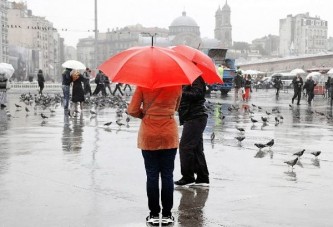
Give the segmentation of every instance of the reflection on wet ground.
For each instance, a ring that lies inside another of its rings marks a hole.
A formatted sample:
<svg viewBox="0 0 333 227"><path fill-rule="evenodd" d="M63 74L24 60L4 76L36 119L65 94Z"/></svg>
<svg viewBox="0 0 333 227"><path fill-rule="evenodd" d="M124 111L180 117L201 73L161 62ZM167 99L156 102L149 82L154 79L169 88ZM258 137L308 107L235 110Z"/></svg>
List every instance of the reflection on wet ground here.
<svg viewBox="0 0 333 227"><path fill-rule="evenodd" d="M204 135L204 143L211 181L209 189L198 188L176 189L173 210L176 220L175 226L328 226L333 225L330 214L333 209L333 183L330 181L333 169L332 136L333 126L332 109L326 99L316 96L312 106L307 106L305 98L299 106L291 104L291 93L281 93L279 99L275 98L274 91L259 90L252 93L252 99L247 103L240 100L234 100L232 95L221 97L216 93L206 99L209 112L209 119ZM5 226L21 226L25 222L29 226L142 226L148 213L145 189L145 176L142 158L136 146L137 132L140 120L130 118L128 123L123 108L119 108L119 101L103 101L87 104L82 112L75 117L64 116L61 106L54 104L51 109L29 103L19 102L19 94L9 94L9 109L0 111L0 210L0 221ZM283 162L297 158L293 154L303 149L306 150L293 168ZM180 177L179 159L177 154L174 178ZM311 153L316 151L322 152L317 158ZM275 143L270 147L266 144L273 139ZM264 145L260 149L256 147L255 142ZM42 119L41 113L48 117ZM15 107L18 103L23 107ZM90 110L97 111L93 115ZM126 103L131 99L127 96Z"/></svg>

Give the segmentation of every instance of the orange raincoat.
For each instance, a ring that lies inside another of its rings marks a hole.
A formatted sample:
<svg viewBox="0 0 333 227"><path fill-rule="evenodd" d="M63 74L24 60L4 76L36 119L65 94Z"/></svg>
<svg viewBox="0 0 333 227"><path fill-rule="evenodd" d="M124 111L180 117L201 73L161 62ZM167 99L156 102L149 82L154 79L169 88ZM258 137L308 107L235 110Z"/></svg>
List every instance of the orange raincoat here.
<svg viewBox="0 0 333 227"><path fill-rule="evenodd" d="M174 117L175 113L178 109L181 97L182 90L181 86L175 86L171 87L166 87L152 90L147 88L137 87L127 110L128 114L134 117L142 119L138 134L138 148L145 150L154 150L178 148L179 142L178 125Z"/></svg>

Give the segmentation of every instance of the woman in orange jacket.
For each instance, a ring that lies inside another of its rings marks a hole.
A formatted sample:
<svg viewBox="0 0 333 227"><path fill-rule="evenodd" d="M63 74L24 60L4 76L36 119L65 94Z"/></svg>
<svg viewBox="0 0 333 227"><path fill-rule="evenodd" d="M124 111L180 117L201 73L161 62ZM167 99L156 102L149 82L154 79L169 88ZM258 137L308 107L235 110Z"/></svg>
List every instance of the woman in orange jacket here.
<svg viewBox="0 0 333 227"><path fill-rule="evenodd" d="M173 195L174 189L173 180L174 162L179 142L178 126L174 116L179 106L182 92L181 86L175 86L151 90L147 88L137 87L127 110L128 114L134 117L142 119L138 134L138 147L142 150L145 166L147 178L147 186L148 206L151 214L146 218L147 223L154 224L159 224L159 215L161 211L159 195L161 194L162 210L162 224L169 224L175 222L171 212L173 205ZM160 174L162 181L162 189L160 194L159 184L159 178Z"/></svg>

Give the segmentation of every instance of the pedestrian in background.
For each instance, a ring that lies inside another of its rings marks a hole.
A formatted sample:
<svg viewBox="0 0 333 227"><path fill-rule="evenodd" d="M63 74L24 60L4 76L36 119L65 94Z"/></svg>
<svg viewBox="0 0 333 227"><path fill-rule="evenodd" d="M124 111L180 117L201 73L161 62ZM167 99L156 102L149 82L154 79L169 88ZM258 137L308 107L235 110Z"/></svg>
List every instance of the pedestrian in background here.
<svg viewBox="0 0 333 227"><path fill-rule="evenodd" d="M325 86L327 97L331 97L331 91L332 87L330 85L331 81L331 77L329 75L326 82L325 81Z"/></svg>
<svg viewBox="0 0 333 227"><path fill-rule="evenodd" d="M195 184L199 186L209 186L209 174L204 152L203 137L203 133L206 127L208 115L205 105L206 84L200 75L191 85L184 86L182 90L182 97L179 109L179 119L180 123L183 127L179 148L181 174L182 178L174 183L178 186L182 186Z"/></svg>
<svg viewBox="0 0 333 227"><path fill-rule="evenodd" d="M106 87L109 91L110 95L112 95L111 85L110 87L111 83L108 77L104 74L103 73L104 76L105 90L106 93Z"/></svg>
<svg viewBox="0 0 333 227"><path fill-rule="evenodd" d="M235 98L237 101L239 94L240 90L242 89L243 79L241 75L242 75L242 72L239 70L236 71L236 76L234 78L234 82L233 80L235 91Z"/></svg>
<svg viewBox="0 0 333 227"><path fill-rule="evenodd" d="M283 87L283 82L282 84L281 76L280 78L279 76L275 78L273 82L274 82L274 88L276 88L276 96L279 96L279 92L282 87Z"/></svg>
<svg viewBox="0 0 333 227"><path fill-rule="evenodd" d="M0 73L0 108L2 109L6 107L7 105L7 91L9 87L9 83L8 79L5 74L6 73Z"/></svg>
<svg viewBox="0 0 333 227"><path fill-rule="evenodd" d="M314 97L314 89L317 84L312 78L312 76L310 76L306 81L304 85L303 90L305 89L308 97L308 104L311 105L311 103Z"/></svg>
<svg viewBox="0 0 333 227"><path fill-rule="evenodd" d="M128 89L129 87L129 89L131 93L132 89L130 85L129 84L125 84L124 88L123 89L124 93L127 87Z"/></svg>
<svg viewBox="0 0 333 227"><path fill-rule="evenodd" d="M250 97L250 93L252 88L251 89L252 84L251 77L249 74L245 74L243 84L244 90L244 94L242 95L243 101L248 101Z"/></svg>
<svg viewBox="0 0 333 227"><path fill-rule="evenodd" d="M128 114L134 117L142 119L138 135L138 146L142 151L147 178L146 186L148 201L148 205L150 213L146 220L148 224L159 225L159 215L161 211L160 202L160 196L161 194L162 214L162 225L167 225L175 222L171 212L173 205L173 200L174 188L173 181L174 161L179 143L178 126L174 118L175 112L178 108L181 97L181 86L160 88L152 90L147 88L137 87L127 110ZM159 185L159 180L160 176L162 183L160 192Z"/></svg>
<svg viewBox="0 0 333 227"><path fill-rule="evenodd" d="M78 109L78 104L80 104L80 109L82 113L83 105L83 103L85 99L84 96L84 90L82 85L84 80L83 76L81 75L79 71L75 70L72 70L71 75L71 79L73 84L72 89L72 97L71 101L73 102L73 106L71 112L71 116L77 116L75 115L79 112Z"/></svg>
<svg viewBox="0 0 333 227"><path fill-rule="evenodd" d="M121 88L123 84L121 83L117 83L114 90L112 94L115 95L116 95L116 93L118 90L123 97L124 94L121 89Z"/></svg>
<svg viewBox="0 0 333 227"><path fill-rule="evenodd" d="M105 96L106 96L105 83L105 79L104 74L100 69L95 78L96 87L93 93L93 95L98 95L100 91L101 93L102 91L102 95Z"/></svg>
<svg viewBox="0 0 333 227"><path fill-rule="evenodd" d="M89 98L92 94L90 82L90 76L91 70L88 68L86 68L86 69L82 76L83 76L84 91L84 95L88 95L89 93Z"/></svg>
<svg viewBox="0 0 333 227"><path fill-rule="evenodd" d="M294 102L295 98L297 98L297 105L300 105L301 93L302 92L303 80L300 75L301 74L297 74L293 79L292 82L294 89L294 94L292 98L292 105Z"/></svg>
<svg viewBox="0 0 333 227"><path fill-rule="evenodd" d="M39 88L39 94L42 95L42 92L44 88L45 79L43 73L43 72L40 68L37 74L37 79L40 90Z"/></svg>
<svg viewBox="0 0 333 227"><path fill-rule="evenodd" d="M69 107L70 93L71 76L70 74L72 70L73 69L67 68L66 68L62 74L62 81L63 99L63 103L64 111L66 115L70 115Z"/></svg>

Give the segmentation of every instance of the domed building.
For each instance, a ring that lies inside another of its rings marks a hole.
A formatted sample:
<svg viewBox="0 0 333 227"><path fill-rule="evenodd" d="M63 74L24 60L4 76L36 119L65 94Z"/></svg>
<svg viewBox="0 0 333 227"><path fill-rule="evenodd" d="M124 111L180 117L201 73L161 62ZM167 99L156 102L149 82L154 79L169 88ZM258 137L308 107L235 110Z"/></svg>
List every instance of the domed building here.
<svg viewBox="0 0 333 227"><path fill-rule="evenodd" d="M177 45L184 44L190 46L194 48L198 48L202 41L200 37L200 28L194 19L188 16L187 16L185 11L183 11L181 16L174 19L169 27L169 37L172 44L173 45Z"/></svg>

